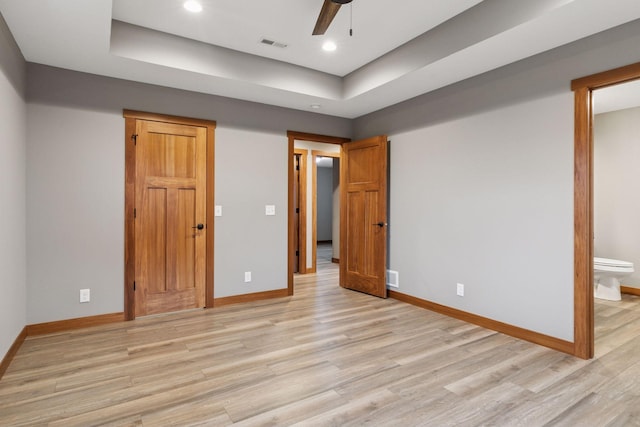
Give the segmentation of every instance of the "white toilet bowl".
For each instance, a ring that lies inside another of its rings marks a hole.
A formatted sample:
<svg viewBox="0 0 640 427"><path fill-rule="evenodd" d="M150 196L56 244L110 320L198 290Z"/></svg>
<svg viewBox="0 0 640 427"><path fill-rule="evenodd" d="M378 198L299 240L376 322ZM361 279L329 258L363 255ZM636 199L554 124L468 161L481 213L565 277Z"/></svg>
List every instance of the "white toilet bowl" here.
<svg viewBox="0 0 640 427"><path fill-rule="evenodd" d="M594 257L594 294L596 298L615 301L621 300L620 283L620 279L633 273L634 269L633 263L629 262L612 259Z"/></svg>

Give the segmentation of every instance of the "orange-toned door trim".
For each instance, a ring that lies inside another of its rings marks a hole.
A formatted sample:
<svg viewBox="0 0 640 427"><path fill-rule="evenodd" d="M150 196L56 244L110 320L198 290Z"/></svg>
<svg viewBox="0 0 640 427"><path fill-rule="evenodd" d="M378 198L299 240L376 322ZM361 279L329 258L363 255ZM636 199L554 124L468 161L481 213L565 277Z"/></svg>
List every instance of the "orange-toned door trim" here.
<svg viewBox="0 0 640 427"><path fill-rule="evenodd" d="M293 284L295 255L294 248L294 222L292 213L294 204L293 197L293 169L288 166L288 257L287 263L288 274L288 295L293 295ZM287 165L289 165L294 153L294 140L336 144L341 144L352 141L348 138L344 138L292 131L287 131L288 142Z"/></svg>
<svg viewBox="0 0 640 427"><path fill-rule="evenodd" d="M299 274L306 274L307 272L307 172L308 150L304 149L294 148L294 154L300 156L299 169L299 197L298 202L299 208L298 249L299 253L298 262L298 270ZM294 247L291 251L295 251Z"/></svg>
<svg viewBox="0 0 640 427"><path fill-rule="evenodd" d="M586 359L594 357L594 307L593 284L593 121L593 90L634 80L640 79L640 63L637 63L573 80L571 84L575 99L574 178L574 355Z"/></svg>
<svg viewBox="0 0 640 427"><path fill-rule="evenodd" d="M214 204L214 169L215 135L216 122L212 121L128 110L122 110L125 121L125 239L124 305L125 320L133 320L135 316L135 297L133 285L135 278L135 231L133 215L135 204L136 151L132 137L136 132L136 120L145 120L203 127L207 128L207 148L206 161L207 165L206 216L207 228L206 239L206 260L205 307L213 307L214 277L213 255L214 247L214 212L212 208Z"/></svg>

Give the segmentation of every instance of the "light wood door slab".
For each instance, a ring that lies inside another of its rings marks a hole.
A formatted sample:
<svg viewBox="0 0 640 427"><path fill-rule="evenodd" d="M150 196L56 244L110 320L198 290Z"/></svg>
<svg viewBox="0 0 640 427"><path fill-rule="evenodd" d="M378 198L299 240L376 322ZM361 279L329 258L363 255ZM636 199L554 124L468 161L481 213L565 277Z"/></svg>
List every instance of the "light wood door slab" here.
<svg viewBox="0 0 640 427"><path fill-rule="evenodd" d="M136 235L135 239L136 269L136 316L161 313L205 306L206 244L206 152L207 128L154 121L137 120L136 167Z"/></svg>
<svg viewBox="0 0 640 427"><path fill-rule="evenodd" d="M388 149L387 137L383 135L363 140L343 144L342 148L340 177L341 197L341 215L340 282L341 286L383 298L387 297L386 282L387 209L387 155Z"/></svg>

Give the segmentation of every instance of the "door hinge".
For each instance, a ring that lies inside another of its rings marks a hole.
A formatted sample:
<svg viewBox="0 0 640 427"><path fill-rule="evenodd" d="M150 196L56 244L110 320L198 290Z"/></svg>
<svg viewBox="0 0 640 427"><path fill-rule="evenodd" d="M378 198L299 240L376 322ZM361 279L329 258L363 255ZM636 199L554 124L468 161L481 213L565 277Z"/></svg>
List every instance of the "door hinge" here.
<svg viewBox="0 0 640 427"><path fill-rule="evenodd" d="M137 140L138 134L133 134L131 137L132 141L133 139L134 145L137 145Z"/></svg>
<svg viewBox="0 0 640 427"><path fill-rule="evenodd" d="M137 218L137 211L135 207L134 210L134 219Z"/></svg>
<svg viewBox="0 0 640 427"><path fill-rule="evenodd" d="M133 290L136 291L136 283L134 280L133 285Z"/></svg>
<svg viewBox="0 0 640 427"><path fill-rule="evenodd" d="M295 213L299 213L300 212L299 208L296 208Z"/></svg>
<svg viewBox="0 0 640 427"><path fill-rule="evenodd" d="M299 256L299 251L297 250L295 254L297 256Z"/></svg>

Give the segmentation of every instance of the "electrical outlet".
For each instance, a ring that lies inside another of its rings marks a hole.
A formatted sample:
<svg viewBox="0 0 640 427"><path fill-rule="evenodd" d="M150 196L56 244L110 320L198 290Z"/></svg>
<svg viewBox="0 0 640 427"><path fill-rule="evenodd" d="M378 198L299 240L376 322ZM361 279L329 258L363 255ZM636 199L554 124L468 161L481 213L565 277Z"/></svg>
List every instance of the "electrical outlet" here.
<svg viewBox="0 0 640 427"><path fill-rule="evenodd" d="M463 297L464 295L464 284L458 283L457 286L457 295Z"/></svg>
<svg viewBox="0 0 640 427"><path fill-rule="evenodd" d="M80 303L85 303L90 302L90 289L81 289L80 292Z"/></svg>
<svg viewBox="0 0 640 427"><path fill-rule="evenodd" d="M251 282L252 278L251 276L251 272L249 271L244 273L244 282L246 283Z"/></svg>
<svg viewBox="0 0 640 427"><path fill-rule="evenodd" d="M265 205L265 215L269 216L273 216L276 214L275 211L275 205Z"/></svg>

